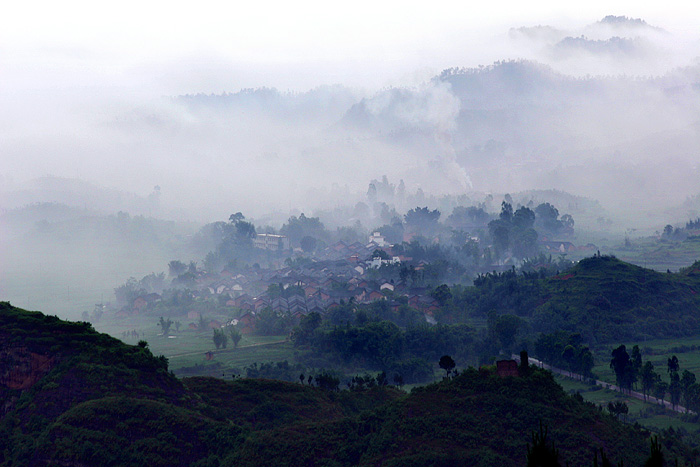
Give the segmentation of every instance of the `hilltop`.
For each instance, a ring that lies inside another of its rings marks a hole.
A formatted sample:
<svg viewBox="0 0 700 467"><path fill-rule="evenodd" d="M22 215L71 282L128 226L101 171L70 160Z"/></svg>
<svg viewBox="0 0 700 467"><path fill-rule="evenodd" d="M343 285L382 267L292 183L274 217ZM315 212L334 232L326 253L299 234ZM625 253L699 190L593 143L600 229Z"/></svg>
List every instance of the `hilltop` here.
<svg viewBox="0 0 700 467"><path fill-rule="evenodd" d="M700 307L700 278L697 274L699 262L677 273L663 273L626 263L612 256L597 255L582 260L570 269L550 277L542 277L537 271L518 274L513 271L483 275L475 280L475 288L467 290L462 300L473 315L485 315L495 310L497 314L511 314L526 319L534 332L550 333L560 330L581 334L589 344L614 343L626 339L665 338L695 335L700 329L700 317L697 311Z"/></svg>
<svg viewBox="0 0 700 467"><path fill-rule="evenodd" d="M648 433L623 424L579 398L567 396L548 373L532 368L523 376L499 378L493 368L468 369L451 378L407 393L386 385L351 391L328 390L304 384L250 379L227 381L210 378L177 379L167 369L167 360L151 354L145 342L133 347L93 330L87 323L70 323L40 313L23 311L3 302L0 306L0 340L3 349L0 361L0 382L3 411L0 422L2 465L195 465L456 465L488 465L511 466L524 465L526 446L540 421L550 427L550 437L560 450L561 459L573 465L590 465L593 449L602 448L613 458L625 459L625 465L640 465L648 451Z"/></svg>

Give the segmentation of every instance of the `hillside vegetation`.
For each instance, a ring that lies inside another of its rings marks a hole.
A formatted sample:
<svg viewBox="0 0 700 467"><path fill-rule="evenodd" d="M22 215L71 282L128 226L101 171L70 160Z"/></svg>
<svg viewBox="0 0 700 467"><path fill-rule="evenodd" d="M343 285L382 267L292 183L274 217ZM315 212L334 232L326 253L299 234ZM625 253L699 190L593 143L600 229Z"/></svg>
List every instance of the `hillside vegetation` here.
<svg viewBox="0 0 700 467"><path fill-rule="evenodd" d="M638 340L687 336L700 332L700 273L700 261L677 273L662 273L623 262L614 257L597 255L580 261L573 268L549 278L542 278L537 272L518 274L513 271L483 275L475 280L475 287L465 289L463 294L455 299L455 305L464 307L473 316L485 316L491 313L516 315L527 320L535 332L551 333L560 330L581 334L587 343L613 343L625 340Z"/></svg>
<svg viewBox="0 0 700 467"><path fill-rule="evenodd" d="M0 306L0 382L3 412L0 422L1 465L55 465L68 466L101 465L197 466L220 465L266 466L271 465L482 465L515 466L525 464L526 446L540 422L550 427L550 439L556 443L561 459L572 465L591 465L593 449L603 448L612 459L625 459L625 465L641 465L648 452L648 433L626 426L581 399L567 396L548 373L533 368L516 377L497 377L493 368L467 369L449 379L406 393L390 386L341 391L294 383L249 379L230 381L208 378L176 379L167 369L166 359L152 356L145 343L130 347L81 323L69 323L40 313L23 311L3 302Z"/></svg>

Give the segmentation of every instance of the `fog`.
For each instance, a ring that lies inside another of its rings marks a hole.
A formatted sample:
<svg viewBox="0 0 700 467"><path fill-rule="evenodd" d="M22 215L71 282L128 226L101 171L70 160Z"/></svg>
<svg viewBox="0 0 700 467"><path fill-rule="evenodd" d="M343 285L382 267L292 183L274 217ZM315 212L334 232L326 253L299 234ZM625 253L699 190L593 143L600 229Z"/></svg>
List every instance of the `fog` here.
<svg viewBox="0 0 700 467"><path fill-rule="evenodd" d="M352 48L347 41L358 36L330 37L328 44L316 42L317 34L330 33L329 27L304 34L269 17L262 23L294 34L289 45L269 38L245 47L212 46L197 35L187 47L150 41L142 50L133 46L133 38L93 45L78 35L55 45L42 38L4 49L1 106L4 209L30 202L67 200L45 198L37 189L36 179L48 175L85 181L146 198L157 184L161 189L159 210L144 213L166 218L208 221L224 217L232 208L260 216L272 211L311 210L347 201L347 192L361 199L370 179L385 174L405 180L407 187L437 194L469 191L498 192L554 188L626 206L641 193L657 192L652 201L645 197L638 207L673 207L696 193L697 159L697 40L679 23L655 24L645 19L575 21L565 18L551 25L500 18L488 27L459 29L446 20L420 23L411 35L401 28L411 15L398 12L373 51L367 37ZM333 57L329 48L335 44L342 55Z"/></svg>
<svg viewBox="0 0 700 467"><path fill-rule="evenodd" d="M103 10L73 2L67 7L83 11L76 19L45 4L31 23L29 7L14 6L16 15L28 23L4 18L0 44L0 183L0 207L6 214L38 201L61 203L81 211L79 216L114 216L118 211L173 221L203 223L226 219L234 211L278 225L291 214L331 209L365 200L369 181L385 174L395 183L403 179L408 192L479 197L532 190L558 190L599 201L618 221L619 230L657 226L699 215L700 74L698 12L669 8L659 11L630 4L625 12L593 4L576 11L543 3L524 11L515 6L469 11L454 5L437 10L402 4L359 5L352 12L306 2L296 9L274 4L275 15L257 7L217 14L216 2L196 10L147 8L135 16L135 4ZM39 260L26 258L37 247L4 218L2 292L20 289L6 284L32 274ZM118 277L149 273L175 250L161 247L156 254L145 246L128 254L152 259L104 272L101 290L108 292ZM196 225L178 223L181 235L191 235Z"/></svg>

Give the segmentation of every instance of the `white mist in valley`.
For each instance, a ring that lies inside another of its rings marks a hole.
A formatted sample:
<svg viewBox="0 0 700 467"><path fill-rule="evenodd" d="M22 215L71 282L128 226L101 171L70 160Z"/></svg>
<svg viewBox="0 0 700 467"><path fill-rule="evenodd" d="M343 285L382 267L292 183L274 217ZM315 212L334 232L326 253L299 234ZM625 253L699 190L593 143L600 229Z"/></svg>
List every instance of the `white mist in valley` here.
<svg viewBox="0 0 700 467"><path fill-rule="evenodd" d="M620 231L636 228L656 229L668 222L679 222L700 214L700 70L697 13L682 7L661 10L629 3L627 11L610 11L594 2L578 12L553 4L513 5L507 15L486 6L473 11L453 2L433 9L395 2L377 5L364 3L340 10L314 1L291 6L274 3L268 11L252 5L233 12L212 1L190 11L169 5L147 6L139 13L133 1L104 10L70 1L63 11L46 3L35 18L30 8L18 4L2 19L0 37L0 180L1 238L0 297L31 308L50 306L52 296L64 301L61 313L100 300L127 277L162 270L202 224L225 219L234 211L277 227L292 214L322 212L367 201L368 183L384 175L430 205L440 195L466 196L476 201L531 190L556 190L600 202ZM136 244L123 214L158 219L161 231ZM74 272L96 292L77 299L64 278ZM35 203L56 203L49 214ZM31 301L38 289L44 299Z"/></svg>

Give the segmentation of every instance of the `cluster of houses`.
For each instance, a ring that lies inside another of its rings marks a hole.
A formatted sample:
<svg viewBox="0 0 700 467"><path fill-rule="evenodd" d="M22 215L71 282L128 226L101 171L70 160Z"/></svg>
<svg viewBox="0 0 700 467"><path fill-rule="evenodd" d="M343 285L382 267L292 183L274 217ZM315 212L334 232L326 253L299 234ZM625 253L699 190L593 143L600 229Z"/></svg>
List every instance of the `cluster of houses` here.
<svg viewBox="0 0 700 467"><path fill-rule="evenodd" d="M419 272L426 264L393 253L391 246L378 231L369 236L368 243L339 241L316 253L311 261L293 262L289 265L268 268L251 267L241 272L225 270L217 274L203 271L198 272L195 290L190 292L196 297L217 297L220 303L240 312L239 324L244 333L254 330L256 314L265 309L270 309L276 313L294 316L298 319L312 312L326 313L334 307L351 302L362 304L385 299L393 310L405 304L423 312L428 322L435 322L433 317L439 309L439 303L430 294L429 289L414 287L407 282L396 280L396 274L383 278L382 266L408 264ZM140 314L154 307L162 299L158 293L150 293L136 298L133 302L116 313L118 317ZM286 250L290 247L286 236L260 233L255 240L257 249ZM578 248L569 242L550 240L544 237L540 242L543 250L552 253L564 253L596 247L591 244Z"/></svg>
<svg viewBox="0 0 700 467"><path fill-rule="evenodd" d="M374 234L369 243L363 244L359 242L349 243L340 241L329 246L317 254L312 261L303 262L299 265L270 269L252 267L242 272L233 272L225 270L218 274L201 272L196 279L195 297L221 297L220 302L225 301L225 305L241 312L237 322L243 333L252 332L255 325L256 314L265 309L299 318L313 312L324 314L337 306L351 302L362 304L385 299L392 309L397 309L404 303L423 312L428 322L435 322L433 316L439 309L438 302L430 296L430 289L412 287L406 282L382 277L381 266L410 262L411 258L395 255L380 235ZM122 310L123 315L144 311L148 305L160 300L157 293L135 299L130 310ZM425 265L419 262L414 269L419 270Z"/></svg>

